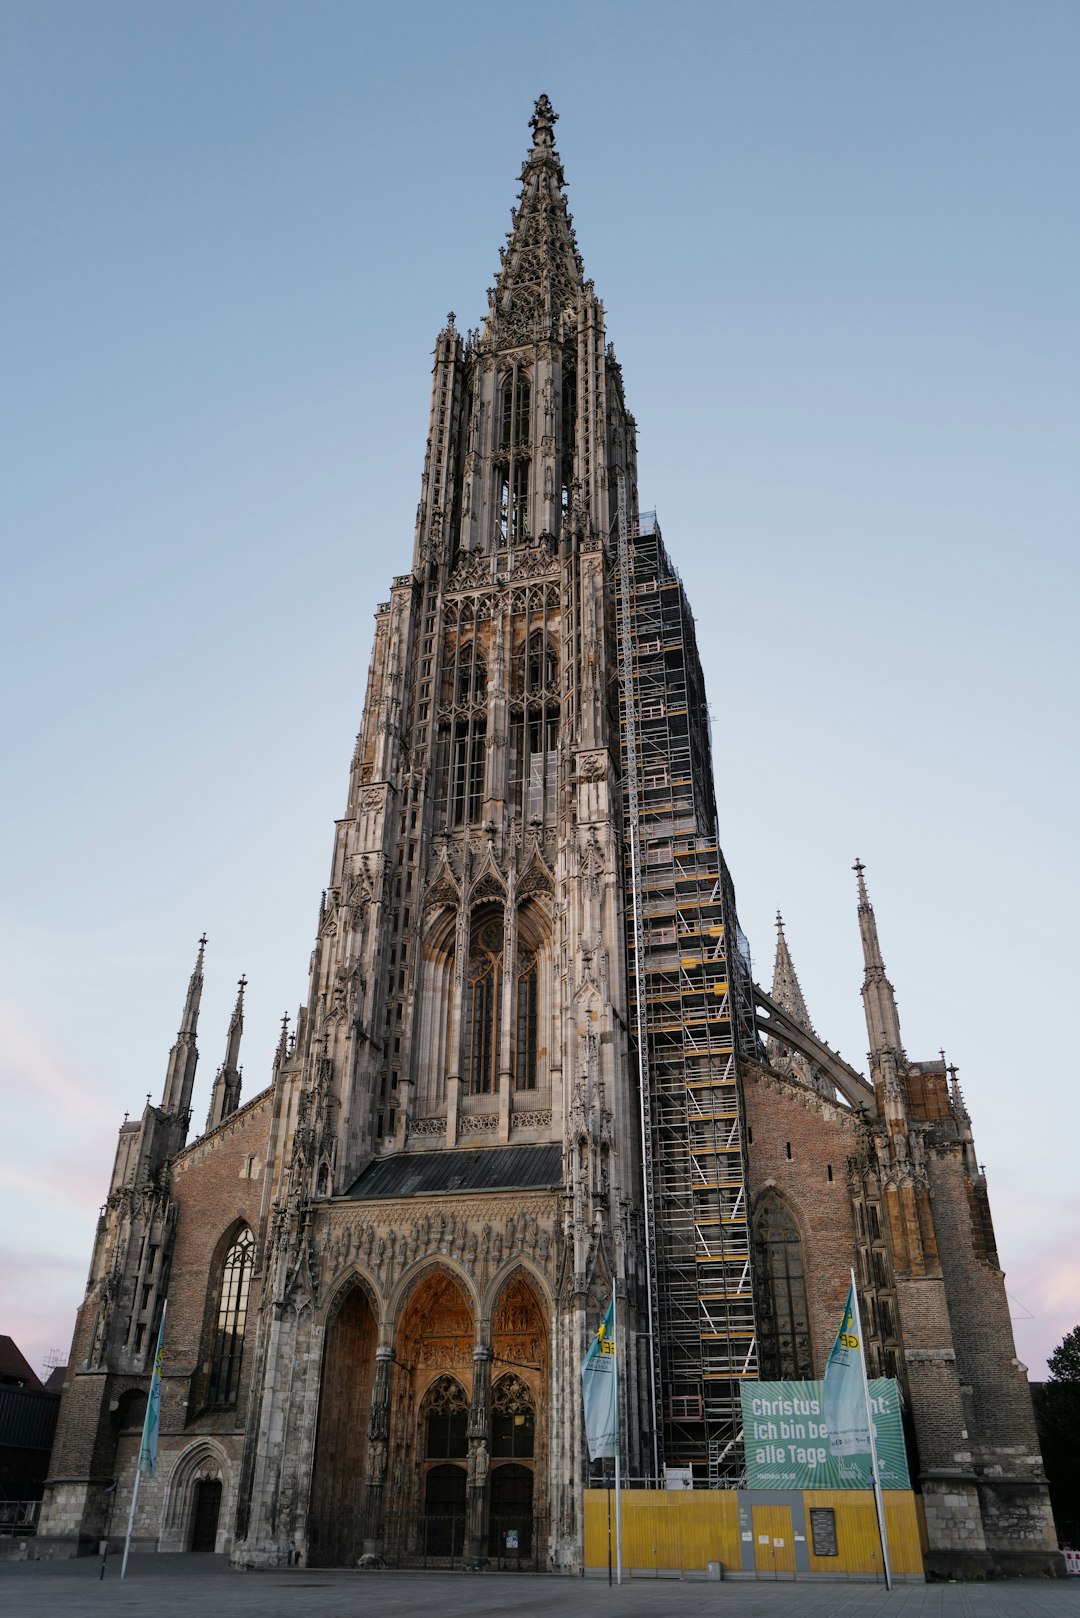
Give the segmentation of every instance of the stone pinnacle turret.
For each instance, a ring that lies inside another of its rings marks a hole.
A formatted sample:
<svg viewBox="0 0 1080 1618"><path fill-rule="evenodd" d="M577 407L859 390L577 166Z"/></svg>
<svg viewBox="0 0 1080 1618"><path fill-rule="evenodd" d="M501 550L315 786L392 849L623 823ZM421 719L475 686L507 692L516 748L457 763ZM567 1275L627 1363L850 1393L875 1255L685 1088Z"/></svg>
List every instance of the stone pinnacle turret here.
<svg viewBox="0 0 1080 1618"><path fill-rule="evenodd" d="M237 1000L228 1029L225 1059L215 1078L207 1124L207 1132L238 1109L241 1089L241 1070L238 1065L240 1042L243 1030L243 1001L247 980L243 975L239 981Z"/></svg>

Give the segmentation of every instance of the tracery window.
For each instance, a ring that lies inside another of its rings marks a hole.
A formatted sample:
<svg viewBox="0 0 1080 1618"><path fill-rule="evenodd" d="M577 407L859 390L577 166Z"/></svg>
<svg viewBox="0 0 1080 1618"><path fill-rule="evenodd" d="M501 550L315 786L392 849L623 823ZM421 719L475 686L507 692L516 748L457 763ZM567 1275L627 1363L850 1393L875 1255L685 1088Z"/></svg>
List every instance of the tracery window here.
<svg viewBox="0 0 1080 1618"><path fill-rule="evenodd" d="M813 1367L801 1239L792 1215L780 1199L770 1194L762 1202L755 1221L754 1233L758 1295L758 1328L761 1374L766 1378L799 1379L813 1377Z"/></svg>
<svg viewBox="0 0 1080 1618"><path fill-rule="evenodd" d="M564 376L562 386L560 446L561 478L561 507L564 514L569 514L571 499L571 489L574 473L577 415L576 375L572 369Z"/></svg>
<svg viewBox="0 0 1080 1618"><path fill-rule="evenodd" d="M532 388L528 372L516 367L505 374L500 384L496 414L497 430L497 455L501 458L496 473L496 502L498 535L501 543L521 543L528 537L528 510L530 483L531 403Z"/></svg>
<svg viewBox="0 0 1080 1618"><path fill-rule="evenodd" d="M497 1381L492 1390L492 1454L494 1458L530 1459L534 1456L535 1433L535 1408L531 1393L523 1380L516 1375L505 1375Z"/></svg>
<svg viewBox="0 0 1080 1618"><path fill-rule="evenodd" d="M213 1340L207 1403L218 1406L236 1405L240 1382L251 1276L254 1264L255 1244L251 1230L245 1227L239 1234L227 1253L223 1264Z"/></svg>
<svg viewBox="0 0 1080 1618"><path fill-rule="evenodd" d="M484 659L474 648L470 640L459 647L456 661L455 700L458 705L484 701L486 697L486 667Z"/></svg>
<svg viewBox="0 0 1080 1618"><path fill-rule="evenodd" d="M442 1459L466 1456L468 1449L467 1427L470 1400L462 1387L452 1376L442 1376L434 1383L428 1397L425 1453L428 1458Z"/></svg>
<svg viewBox="0 0 1080 1618"><path fill-rule="evenodd" d="M496 1091L501 1022L502 917L489 915L473 923L468 964L466 1034L467 1039L466 1068L469 1093L486 1094Z"/></svg>
<svg viewBox="0 0 1080 1618"><path fill-rule="evenodd" d="M514 1086L519 1091L537 1089L537 1025L538 971L536 955L519 952L515 1000L515 1026L513 1058Z"/></svg>
<svg viewBox="0 0 1080 1618"><path fill-rule="evenodd" d="M555 814L557 777L556 754L560 710L558 696L558 650L545 629L535 629L518 655L514 673L514 700L512 704L511 763L511 799L524 820L550 820Z"/></svg>

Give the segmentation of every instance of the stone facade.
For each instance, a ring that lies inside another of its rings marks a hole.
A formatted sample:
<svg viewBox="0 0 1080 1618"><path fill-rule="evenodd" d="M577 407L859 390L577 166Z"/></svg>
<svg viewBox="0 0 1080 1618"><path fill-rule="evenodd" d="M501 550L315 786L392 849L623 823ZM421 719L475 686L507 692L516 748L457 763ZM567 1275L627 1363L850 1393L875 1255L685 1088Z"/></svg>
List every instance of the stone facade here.
<svg viewBox="0 0 1080 1618"><path fill-rule="evenodd" d="M696 1441L707 1399L681 1393L678 1430L663 1379L675 1342L656 1292L656 1245L674 1252L670 1163L654 1165L640 1111L629 960L642 916L635 862L713 862L697 913L703 975L693 992L727 1028L704 1080L726 1134L709 1159L727 1166L713 1225L755 1229L752 1263L722 1251L711 1274L742 1288L743 1314L720 1358L729 1386L754 1367L754 1306L766 1372L820 1375L854 1266L859 1277L873 1369L902 1381L936 1569L1047 1565L1053 1542L1023 1374L1014 1357L986 1199L962 1099L941 1065L907 1062L860 872L871 1078L850 1070L813 1033L784 938L771 998L742 980L733 888L719 855L702 681L686 599L657 536L658 575L635 589L673 593L692 812L681 830L636 841L632 758L657 746L655 728L635 740L625 702L628 535L638 534L635 433L601 307L577 253L547 99L542 98L485 324L463 336L451 314L435 345L430 423L412 561L377 611L369 682L302 1005L291 1033L284 1023L268 1088L240 1104L241 984L204 1135L188 1143L204 954L201 943L160 1105L124 1124L74 1341L37 1554L73 1554L126 1519L158 1324L167 1298L158 1472L143 1480L134 1542L165 1550L222 1549L249 1567L450 1557L576 1570L582 1561L582 1494L590 1476L579 1395L582 1357L615 1283L623 1374L623 1453L629 1473L648 1474L677 1430ZM678 928L649 918L656 982L689 969ZM738 1475L739 1445L702 1443L692 1459L699 1484ZM669 775L653 762L643 777L644 813L657 816ZM692 1340L679 1347L681 1376L708 1381Z"/></svg>

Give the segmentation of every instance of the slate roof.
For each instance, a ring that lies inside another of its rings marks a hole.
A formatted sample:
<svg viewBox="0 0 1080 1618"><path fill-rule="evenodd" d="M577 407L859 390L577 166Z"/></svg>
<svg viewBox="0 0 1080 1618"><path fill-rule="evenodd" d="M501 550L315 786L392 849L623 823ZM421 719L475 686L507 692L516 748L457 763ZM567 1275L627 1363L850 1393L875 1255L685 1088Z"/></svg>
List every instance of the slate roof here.
<svg viewBox="0 0 1080 1618"><path fill-rule="evenodd" d="M502 1190L553 1189L562 1186L562 1146L554 1144L399 1154L370 1163L345 1194L349 1199L360 1200Z"/></svg>

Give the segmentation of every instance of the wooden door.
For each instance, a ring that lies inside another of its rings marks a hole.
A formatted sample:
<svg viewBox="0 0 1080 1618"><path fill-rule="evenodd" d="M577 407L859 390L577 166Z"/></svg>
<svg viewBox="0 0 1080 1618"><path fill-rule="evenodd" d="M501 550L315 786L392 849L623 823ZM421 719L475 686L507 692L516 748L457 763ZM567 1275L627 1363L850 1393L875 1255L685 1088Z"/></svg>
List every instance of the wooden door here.
<svg viewBox="0 0 1080 1618"><path fill-rule="evenodd" d="M758 1573L776 1576L780 1574L794 1574L795 1562L791 1512L790 1507L781 1505L753 1505L752 1511L755 1557L755 1566Z"/></svg>

